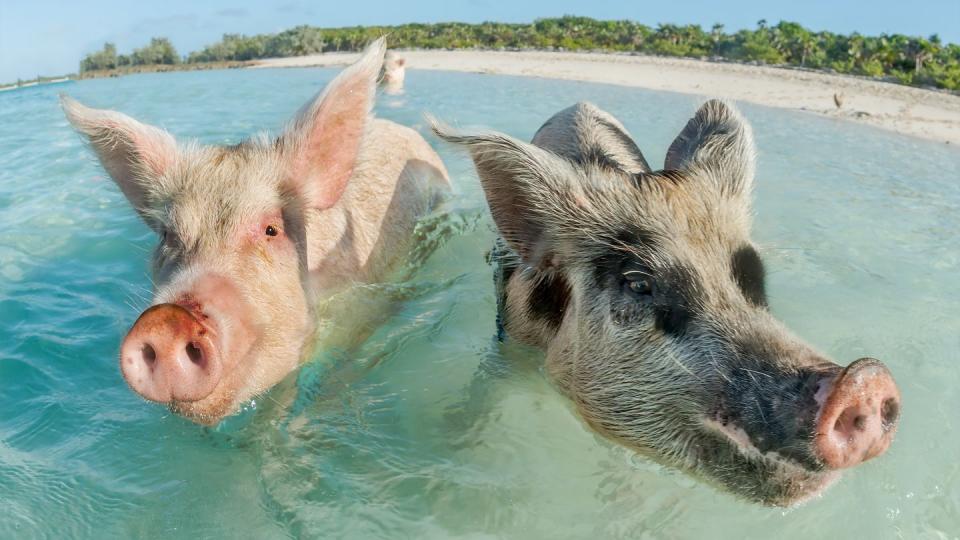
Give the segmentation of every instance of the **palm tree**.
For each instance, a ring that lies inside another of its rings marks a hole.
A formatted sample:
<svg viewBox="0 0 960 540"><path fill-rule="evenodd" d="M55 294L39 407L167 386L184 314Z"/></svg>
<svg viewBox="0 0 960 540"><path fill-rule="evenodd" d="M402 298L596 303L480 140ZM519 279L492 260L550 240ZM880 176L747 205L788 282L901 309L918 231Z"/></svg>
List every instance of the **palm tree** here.
<svg viewBox="0 0 960 540"><path fill-rule="evenodd" d="M712 54L715 56L721 56L720 52L721 42L725 36L724 31L724 24L716 23L711 27L710 37L712 44Z"/></svg>
<svg viewBox="0 0 960 540"><path fill-rule="evenodd" d="M933 58L940 48L940 39L937 34L933 34L929 40L921 38L911 40L912 50L915 62L915 74L919 74L923 67L924 62Z"/></svg>

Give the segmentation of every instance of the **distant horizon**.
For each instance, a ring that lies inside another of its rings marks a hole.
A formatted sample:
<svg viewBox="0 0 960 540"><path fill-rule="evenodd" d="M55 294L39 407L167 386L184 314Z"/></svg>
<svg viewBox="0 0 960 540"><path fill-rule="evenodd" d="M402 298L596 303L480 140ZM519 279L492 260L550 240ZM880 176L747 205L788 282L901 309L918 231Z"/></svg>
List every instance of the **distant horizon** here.
<svg viewBox="0 0 960 540"><path fill-rule="evenodd" d="M499 0L426 0L406 5L380 0L364 3L362 14L341 5L315 5L294 0L267 5L251 0L215 0L198 5L186 0L169 0L161 5L132 5L121 0L103 0L91 4L76 4L53 0L39 0L26 4L0 0L0 81L30 80L38 76L56 76L76 72L81 58L112 41L121 52L144 46L153 37L168 37L181 55L218 41L226 32L248 35L274 33L304 24L321 27L388 26L409 23L460 22L474 24L486 21L509 23L530 23L537 19L573 15L603 20L628 20L655 27L659 24L698 25L708 30L713 24L723 24L727 32L755 28L758 20L796 22L813 31L826 31L842 34L858 33L867 36L893 33L926 38L936 33L944 43L960 43L960 24L947 24L960 19L960 2L949 0L918 0L905 9L898 1L880 0L859 6L829 0L812 0L801 5L757 0L735 0L721 5L702 0L664 5L627 5L609 0L595 0L588 5L568 0L538 0L522 3Z"/></svg>

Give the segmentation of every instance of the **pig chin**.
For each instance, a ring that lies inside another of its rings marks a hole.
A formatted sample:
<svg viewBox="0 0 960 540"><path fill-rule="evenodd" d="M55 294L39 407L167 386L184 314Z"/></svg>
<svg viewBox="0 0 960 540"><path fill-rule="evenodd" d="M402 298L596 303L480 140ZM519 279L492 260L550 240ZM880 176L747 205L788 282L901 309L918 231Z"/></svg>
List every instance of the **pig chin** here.
<svg viewBox="0 0 960 540"><path fill-rule="evenodd" d="M712 441L713 445L703 445L700 450L711 457L700 456L698 473L721 488L753 502L779 507L786 507L800 505L820 495L841 477L840 471L821 469L813 470L792 459L771 451L764 452L754 446L744 431L731 424L724 424L714 419L703 421L704 433L699 439Z"/></svg>
<svg viewBox="0 0 960 540"><path fill-rule="evenodd" d="M181 400L172 400L167 405L171 411L189 420L202 425L213 426L217 424L225 417L235 413L243 402L255 396L257 392L253 390L242 389L237 390L239 381L234 381L240 370L235 369L232 376L228 376L221 380L211 394L201 399L193 401ZM251 365L250 358L238 358L236 364L241 365Z"/></svg>
<svg viewBox="0 0 960 540"><path fill-rule="evenodd" d="M234 398L227 394L219 395L215 394L197 402L188 402L174 401L168 404L171 411L195 423L208 426L215 426L225 417L236 411L242 401Z"/></svg>
<svg viewBox="0 0 960 540"><path fill-rule="evenodd" d="M210 395L196 401L176 400L167 403L171 411L189 420L202 425L212 426L217 424L226 417L236 413L244 403L267 391L298 364L298 351L266 345L262 335L244 356L236 359L234 370L221 381ZM263 370L264 360L268 358L273 362L286 357L292 358L290 362L282 362L293 367L272 374L276 380L263 378L270 375Z"/></svg>

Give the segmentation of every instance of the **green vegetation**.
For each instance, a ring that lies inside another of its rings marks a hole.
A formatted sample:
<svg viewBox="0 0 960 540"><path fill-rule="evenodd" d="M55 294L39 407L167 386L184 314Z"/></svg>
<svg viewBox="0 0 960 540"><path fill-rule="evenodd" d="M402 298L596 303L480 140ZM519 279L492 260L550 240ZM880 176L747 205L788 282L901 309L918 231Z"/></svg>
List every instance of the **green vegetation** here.
<svg viewBox="0 0 960 540"><path fill-rule="evenodd" d="M577 51L611 51L785 65L882 78L910 85L938 87L954 91L960 90L960 44L943 44L936 34L927 38L898 35L863 36L859 34L843 35L830 32L813 32L796 23L782 21L772 26L762 19L756 29L727 33L721 24L705 30L698 25L660 25L654 28L630 21L600 21L583 17L566 16L561 18L541 19L529 24L511 24L488 22L478 24L448 23L338 28L321 28L301 26L276 34L241 35L227 33L220 41L188 55L182 61L192 65L210 62L240 62L263 58L292 56L335 51L358 51L371 40L385 34L392 48L424 48L539 49ZM169 40L155 37L149 45L128 55L117 55L114 45L107 43L103 50L89 55L81 63L81 72L154 64L171 65L181 62Z"/></svg>
<svg viewBox="0 0 960 540"><path fill-rule="evenodd" d="M171 42L166 38L155 38L151 39L150 43L142 48L136 49L129 55L118 55L114 43L105 43L102 50L87 55L80 63L80 73L98 70L110 70L130 66L167 65L179 64L181 59Z"/></svg>

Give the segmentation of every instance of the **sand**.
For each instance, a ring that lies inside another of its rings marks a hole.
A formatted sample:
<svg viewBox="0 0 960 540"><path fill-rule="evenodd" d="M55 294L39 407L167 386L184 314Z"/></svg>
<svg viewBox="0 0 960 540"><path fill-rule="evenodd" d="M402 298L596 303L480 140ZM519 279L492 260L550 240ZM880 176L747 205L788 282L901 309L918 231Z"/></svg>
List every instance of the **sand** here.
<svg viewBox="0 0 960 540"><path fill-rule="evenodd" d="M881 128L942 143L960 145L960 96L933 91L853 77L793 69L661 57L592 53L417 50L398 52L407 59L409 69L442 70L563 79L612 84L743 101L767 106L797 110L864 123ZM357 54L331 53L326 54L256 61L252 67L338 66L347 64L358 58ZM842 107L835 106L834 95L842 95Z"/></svg>

